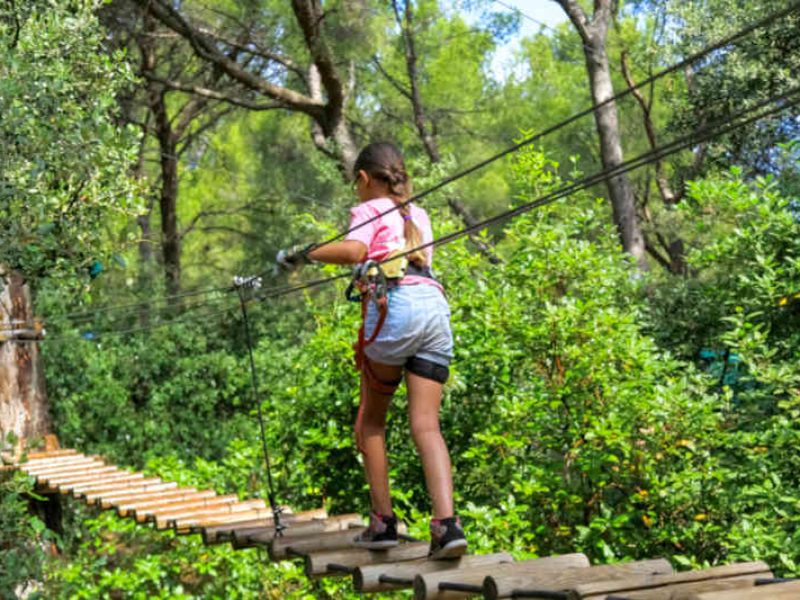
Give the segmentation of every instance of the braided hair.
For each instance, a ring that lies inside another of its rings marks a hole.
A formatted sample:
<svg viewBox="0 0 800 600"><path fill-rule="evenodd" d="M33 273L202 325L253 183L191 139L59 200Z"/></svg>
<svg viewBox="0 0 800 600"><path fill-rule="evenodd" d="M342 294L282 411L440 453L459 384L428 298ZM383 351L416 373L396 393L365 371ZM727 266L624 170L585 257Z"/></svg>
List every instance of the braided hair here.
<svg viewBox="0 0 800 600"><path fill-rule="evenodd" d="M354 164L353 173L355 178L362 169L371 177L386 182L390 197L395 204L404 221L404 236L407 250L419 247L422 243L422 235L412 218L410 212L410 205L403 202L411 196L412 188L410 179L406 171L404 162L401 152L394 144L387 142L376 142L368 145L361 150ZM417 250L407 255L407 259L412 263L422 267L427 265L428 258L424 250Z"/></svg>

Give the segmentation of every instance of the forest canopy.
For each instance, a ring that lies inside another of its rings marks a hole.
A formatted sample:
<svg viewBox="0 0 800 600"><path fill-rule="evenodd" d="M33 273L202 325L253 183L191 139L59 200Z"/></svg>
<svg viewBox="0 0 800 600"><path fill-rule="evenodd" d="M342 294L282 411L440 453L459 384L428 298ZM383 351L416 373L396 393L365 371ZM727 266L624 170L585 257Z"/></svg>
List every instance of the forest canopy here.
<svg viewBox="0 0 800 600"><path fill-rule="evenodd" d="M665 556L679 569L761 559L781 576L800 576L800 115L800 4L783 0L549 1L564 18L548 25L534 2L377 0L33 0L0 5L0 289L24 285L31 302L23 319L4 303L0 349L28 347L12 336L35 329L50 423L35 435L55 433L62 445L173 481L245 498L268 498L257 409L263 413L277 498L297 510L326 507L329 513L369 512L367 489L351 429L360 403L353 351L360 311L345 299L348 269L312 264L288 273L274 266L278 250L331 240L345 230L354 205L353 166L360 147L384 139L402 147L418 204L430 213L436 245L433 265L451 306L456 353L445 389L440 423L452 457L456 502L473 552L509 551L518 558L582 551L597 564ZM53 532L31 508L33 480L0 471L0 597L356 598L344 581L307 581L299 565L264 562L258 553L161 533L65 500L61 529ZM392 400L387 437L394 508L413 534L425 534L431 506L408 422L404 385ZM261 290L245 290L258 388L253 394L248 344L234 276L261 276ZM21 435L0 421L0 450L12 449Z"/></svg>

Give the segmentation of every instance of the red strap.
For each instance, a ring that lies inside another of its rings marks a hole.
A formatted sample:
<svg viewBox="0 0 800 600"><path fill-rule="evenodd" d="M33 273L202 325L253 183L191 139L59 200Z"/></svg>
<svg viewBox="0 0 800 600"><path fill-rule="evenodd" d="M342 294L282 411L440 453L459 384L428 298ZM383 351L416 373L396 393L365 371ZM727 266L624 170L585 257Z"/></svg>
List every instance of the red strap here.
<svg viewBox="0 0 800 600"><path fill-rule="evenodd" d="M363 371L366 357L364 351L366 347L373 343L379 334L386 319L388 312L388 300L385 296L377 301L378 307L378 318L374 330L369 338L366 340L365 323L369 299L366 295L362 297L362 322L358 334L358 341L354 344L356 368Z"/></svg>

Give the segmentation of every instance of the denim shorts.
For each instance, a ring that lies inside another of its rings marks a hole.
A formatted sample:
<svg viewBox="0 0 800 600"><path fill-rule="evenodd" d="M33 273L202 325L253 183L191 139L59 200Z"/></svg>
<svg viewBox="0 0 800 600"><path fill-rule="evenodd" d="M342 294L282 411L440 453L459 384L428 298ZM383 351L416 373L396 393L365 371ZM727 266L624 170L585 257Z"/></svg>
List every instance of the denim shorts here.
<svg viewBox="0 0 800 600"><path fill-rule="evenodd" d="M450 324L450 310L443 292L433 285L418 284L414 285L400 285L389 290L388 315L375 341L364 349L369 360L379 363L398 366L404 365L409 358L415 357L424 359L448 367L453 356L453 342ZM377 319L377 310L374 304L370 302L365 323L365 331L367 339L372 335Z"/></svg>

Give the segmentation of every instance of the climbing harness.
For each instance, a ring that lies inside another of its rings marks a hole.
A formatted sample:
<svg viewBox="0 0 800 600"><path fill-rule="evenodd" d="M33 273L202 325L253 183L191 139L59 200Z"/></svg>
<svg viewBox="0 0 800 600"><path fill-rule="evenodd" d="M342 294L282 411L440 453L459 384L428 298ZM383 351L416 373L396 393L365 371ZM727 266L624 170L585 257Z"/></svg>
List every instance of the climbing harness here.
<svg viewBox="0 0 800 600"><path fill-rule="evenodd" d="M373 260L368 260L362 264L356 266L353 272L353 278L347 288L345 294L348 301L361 303L361 322L356 343L354 345L356 367L362 374L360 389L360 401L354 429L356 445L361 454L366 454L362 437L362 425L368 387L382 394L392 395L400 381L384 382L376 376L365 352L366 347L373 343L379 334L387 317L390 281L380 263ZM378 316L374 329L368 338L366 332L366 321L368 308L371 301L375 306ZM393 277L395 283L400 280Z"/></svg>
<svg viewBox="0 0 800 600"><path fill-rule="evenodd" d="M281 514L283 510L277 503L273 482L266 434L266 430L263 412L258 393L258 384L257 373L254 360L252 340L246 304L245 289L257 289L261 287L261 277L237 277L234 280L234 286L238 293L243 321L245 336L249 357L253 400L256 406L259 421L262 450L266 468L268 487L268 497L273 516L273 523L276 536L281 537L286 526L281 522Z"/></svg>

